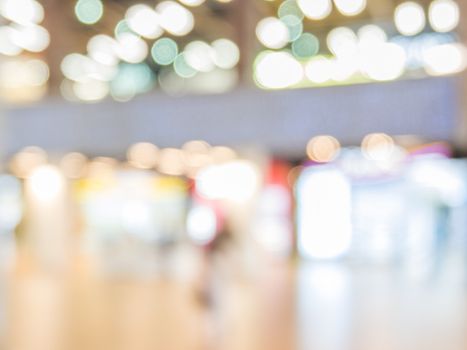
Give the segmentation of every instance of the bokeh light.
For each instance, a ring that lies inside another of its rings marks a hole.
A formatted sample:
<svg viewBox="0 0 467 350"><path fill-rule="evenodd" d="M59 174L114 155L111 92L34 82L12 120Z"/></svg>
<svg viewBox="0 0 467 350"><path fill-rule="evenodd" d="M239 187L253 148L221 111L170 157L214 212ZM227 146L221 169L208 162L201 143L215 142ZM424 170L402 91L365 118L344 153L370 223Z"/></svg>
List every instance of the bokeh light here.
<svg viewBox="0 0 467 350"><path fill-rule="evenodd" d="M303 79L304 75L303 67L301 65L293 56L286 52L265 52L257 58L255 66L255 77L257 82L262 86L266 88L277 89L288 87L298 83Z"/></svg>
<svg viewBox="0 0 467 350"><path fill-rule="evenodd" d="M206 155L210 152L211 146L206 141L200 140L193 140L186 142L182 147L183 150L189 154L206 154Z"/></svg>
<svg viewBox="0 0 467 350"><path fill-rule="evenodd" d="M314 20L320 20L325 18L331 13L332 9L332 4L331 0L298 0L297 2L299 7L307 18Z"/></svg>
<svg viewBox="0 0 467 350"><path fill-rule="evenodd" d="M205 0L180 0L181 3L187 6L189 6L194 7L199 6L205 2Z"/></svg>
<svg viewBox="0 0 467 350"><path fill-rule="evenodd" d="M283 47L288 43L289 39L289 31L285 23L278 19L273 17L268 17L263 19L257 24L256 29L256 34L259 41L265 46L269 48L275 49L279 49Z"/></svg>
<svg viewBox="0 0 467 350"><path fill-rule="evenodd" d="M61 63L61 69L64 76L71 80L77 81L82 79L86 77L86 71L87 71L86 67L91 64L90 59L84 55L73 53L65 56Z"/></svg>
<svg viewBox="0 0 467 350"><path fill-rule="evenodd" d="M178 48L177 43L173 40L169 38L161 38L154 43L151 49L151 56L155 62L161 65L168 65L173 63L178 54Z"/></svg>
<svg viewBox="0 0 467 350"><path fill-rule="evenodd" d="M292 43L292 49L293 55L299 59L304 59L309 58L315 55L319 52L320 46L319 41L317 37L310 33L304 33Z"/></svg>
<svg viewBox="0 0 467 350"><path fill-rule="evenodd" d="M87 80L78 81L73 83L73 91L76 96L81 100L87 102L95 102L103 99L110 93L109 83L94 79L85 79Z"/></svg>
<svg viewBox="0 0 467 350"><path fill-rule="evenodd" d="M302 33L303 31L303 25L302 20L298 17L294 15L287 15L280 18L280 19L286 26L288 30L289 34L288 42L292 42L298 39Z"/></svg>
<svg viewBox="0 0 467 350"><path fill-rule="evenodd" d="M0 94L4 101L12 103L26 103L41 100L47 92L47 82L49 78L49 67L43 60L37 59L30 59L23 57L15 59L3 61L0 65Z"/></svg>
<svg viewBox="0 0 467 350"><path fill-rule="evenodd" d="M333 81L339 82L343 82L349 80L355 74L359 71L360 67L360 61L358 56L351 56L347 57L341 57L334 59L330 60L332 67L332 73L331 77Z"/></svg>
<svg viewBox="0 0 467 350"><path fill-rule="evenodd" d="M389 159L393 153L395 149L395 144L393 139L389 135L382 133L373 133L365 136L363 140L361 145L362 151L365 157L371 160L378 161L384 161Z"/></svg>
<svg viewBox="0 0 467 350"><path fill-rule="evenodd" d="M37 24L42 22L44 18L44 9L42 5L37 1L33 0L4 0L0 2L0 14L7 19L18 24L24 25L28 25Z"/></svg>
<svg viewBox="0 0 467 350"><path fill-rule="evenodd" d="M360 27L358 31L358 41L359 49L364 50L372 50L378 45L383 43L387 41L387 35L383 29L376 25L371 24Z"/></svg>
<svg viewBox="0 0 467 350"><path fill-rule="evenodd" d="M452 43L450 44L437 45L426 49L423 53L423 60L425 68L428 74L435 76L459 73L467 68L467 48L463 45L459 43Z"/></svg>
<svg viewBox="0 0 467 350"><path fill-rule="evenodd" d="M120 36L121 34L128 33L133 33L133 32L130 28L126 20L125 19L121 19L117 24L114 29L114 34L115 38L121 37Z"/></svg>
<svg viewBox="0 0 467 350"><path fill-rule="evenodd" d="M61 63L61 69L64 76L73 81L83 81L89 79L104 81L109 81L114 78L117 72L117 68L114 66L104 65L84 55L74 53L66 56Z"/></svg>
<svg viewBox="0 0 467 350"><path fill-rule="evenodd" d="M224 146L213 146L210 151L210 155L212 158L214 163L222 163L227 162L233 160L237 158L237 153L232 148Z"/></svg>
<svg viewBox="0 0 467 350"><path fill-rule="evenodd" d="M415 35L419 33L424 29L426 22L425 14L423 7L419 4L415 2L409 1L410 2L405 2L397 6L394 13L394 20L397 30L402 34L407 36L411 36Z"/></svg>
<svg viewBox="0 0 467 350"><path fill-rule="evenodd" d="M174 69L177 75L178 75L183 78L190 78L196 75L197 71L190 65L188 64L184 53L181 53L175 58L174 63Z"/></svg>
<svg viewBox="0 0 467 350"><path fill-rule="evenodd" d="M136 4L128 8L125 15L126 22L129 28L134 32L146 38L154 39L162 35L163 31L159 24L159 17L155 10L149 6L144 4Z"/></svg>
<svg viewBox="0 0 467 350"><path fill-rule="evenodd" d="M20 54L23 50L20 46L17 45L13 42L14 30L11 26L0 26L0 54L8 56L16 56Z"/></svg>
<svg viewBox="0 0 467 350"><path fill-rule="evenodd" d="M75 14L77 18L80 22L84 24L91 25L96 23L102 18L104 11L104 7L102 1L98 0L78 0L75 6Z"/></svg>
<svg viewBox="0 0 467 350"><path fill-rule="evenodd" d="M203 168L211 164L213 160L211 154L211 146L207 142L200 140L195 140L185 143L182 147L184 154L184 160L186 167L188 177L195 177L198 171Z"/></svg>
<svg viewBox="0 0 467 350"><path fill-rule="evenodd" d="M179 149L173 148L165 148L160 151L159 155L158 170L161 172L168 175L177 176L183 175L185 171L184 160L183 152Z"/></svg>
<svg viewBox="0 0 467 350"><path fill-rule="evenodd" d="M84 154L77 152L72 152L67 154L60 160L59 167L63 173L67 178L73 179L77 179L82 177L85 173L88 160Z"/></svg>
<svg viewBox="0 0 467 350"><path fill-rule="evenodd" d="M182 36L186 35L192 31L194 27L194 19L193 15L189 10L177 3L172 1L163 1L156 6L156 10L160 16L160 23L161 27L171 34L178 36Z"/></svg>
<svg viewBox="0 0 467 350"><path fill-rule="evenodd" d="M214 55L213 50L210 45L203 41L196 40L191 42L185 46L184 51L184 56L187 63L189 65L196 70L202 72L210 72L215 68L215 64L213 60Z"/></svg>
<svg viewBox="0 0 467 350"><path fill-rule="evenodd" d="M19 26L14 26L11 35L11 39L14 44L21 48L31 52L40 52L45 50L49 46L50 42L50 36L48 31L44 27L37 25L23 26L17 25Z"/></svg>
<svg viewBox="0 0 467 350"><path fill-rule="evenodd" d="M220 68L225 69L230 69L236 66L240 59L240 51L237 45L232 41L228 39L222 38L213 41L211 45L212 49L214 63Z"/></svg>
<svg viewBox="0 0 467 350"><path fill-rule="evenodd" d="M379 81L387 81L397 79L404 73L407 59L407 56L403 48L396 44L392 43L383 43L374 47L370 50L366 50L362 56L361 69L371 79Z"/></svg>
<svg viewBox="0 0 467 350"><path fill-rule="evenodd" d="M205 20L205 0L165 0L153 5L146 3L134 3L118 9L118 16L110 26L114 35L108 35L102 28L108 24L108 18L96 27L88 28L98 32L89 36L85 51L66 54L60 67L65 79L59 89L69 101L99 101L109 95L118 101L126 101L156 86L157 81L164 91L173 95L196 93L219 93L228 91L244 79L245 67L253 64L253 79L257 86L267 89L281 89L321 85L339 85L375 81L388 81L404 77L456 74L464 70L462 46L450 46L460 40L452 32L459 25L460 11L456 0L432 0L429 5L415 0L404 0L391 9L395 27L403 36L395 34L389 23L378 20L371 24L362 15L373 15L372 7L366 12L369 0L284 0L277 4L265 4L273 9L256 24L255 34L262 46L278 52L258 52L253 63L248 53L240 65L241 55L240 48L231 38L238 38L233 28L218 32L223 36L205 35L202 22L194 35L195 15ZM50 44L50 33L39 24L44 20L44 8L38 0L1 0L0 5L0 16L5 20L0 27L0 54L15 60L23 54L44 52ZM81 23L92 25L102 20L106 6L102 0L75 0L74 13ZM53 90L48 88L48 80L35 92L19 93L20 79L13 79L10 73L0 79L1 93L19 101L29 94L31 102ZM150 70L141 84L135 82L134 72L142 68ZM310 21L322 20L332 14L333 19L316 25L310 33ZM427 17L434 33L418 36L425 28ZM15 85L17 91L5 93L5 86ZM131 73L127 64L142 64ZM340 16L360 16L358 22L354 19L344 19ZM109 18L116 14L113 8L109 8ZM254 45L241 45L245 49L252 49ZM54 76L53 70L44 76ZM187 36L176 40L174 36Z"/></svg>
<svg viewBox="0 0 467 350"><path fill-rule="evenodd" d="M333 64L331 60L325 57L321 56L317 56L308 62L305 67L305 73L307 78L312 82L318 84L324 83L332 79L333 72L334 68Z"/></svg>
<svg viewBox="0 0 467 350"><path fill-rule="evenodd" d="M45 85L49 78L49 67L43 60L37 59L26 59L22 60L4 62L0 69L1 79L1 85L14 89L16 88L20 89L30 86L38 86Z"/></svg>
<svg viewBox="0 0 467 350"><path fill-rule="evenodd" d="M24 178L28 177L31 172L36 168L42 165L47 163L47 154L42 148L35 146L31 146L23 149L13 156L13 157L10 161L9 166L10 170L19 178Z"/></svg>
<svg viewBox="0 0 467 350"><path fill-rule="evenodd" d="M154 74L147 64L143 63L138 64L120 64L117 75L112 80L110 84L110 92L112 97L117 100L123 102L133 98L135 95L147 92L153 87L155 79Z"/></svg>
<svg viewBox="0 0 467 350"><path fill-rule="evenodd" d="M90 178L95 178L106 179L107 181L113 177L114 177L117 163L115 159L107 157L96 157L89 162L87 168L87 176Z"/></svg>
<svg viewBox="0 0 467 350"><path fill-rule="evenodd" d="M327 135L321 135L312 138L308 143L306 149L308 157L315 162L324 163L330 162L336 158L338 154L340 149L340 145L339 141L335 138L331 136Z"/></svg>
<svg viewBox="0 0 467 350"><path fill-rule="evenodd" d="M95 61L105 65L113 65L117 64L119 60L117 52L117 41L113 38L107 35L99 34L94 36L88 41L87 48L88 53L89 57Z"/></svg>
<svg viewBox="0 0 467 350"><path fill-rule="evenodd" d="M334 3L339 12L346 16L355 16L361 13L365 10L367 4L366 0L334 0Z"/></svg>
<svg viewBox="0 0 467 350"><path fill-rule="evenodd" d="M148 169L153 168L157 165L159 158L159 151L158 147L151 143L147 142L141 142L133 145L128 149L127 154L127 158L130 164L138 168L144 169Z"/></svg>
<svg viewBox="0 0 467 350"><path fill-rule="evenodd" d="M429 11L429 21L431 26L435 31L440 32L448 32L454 30L458 26L460 18L460 12L458 4L453 0L435 0L430 4Z"/></svg>
<svg viewBox="0 0 467 350"><path fill-rule="evenodd" d="M124 33L119 36L117 40L118 44L116 47L116 51L119 57L124 61L131 63L139 63L143 61L146 57L148 53L148 48L146 42L138 36L130 33Z"/></svg>
<svg viewBox="0 0 467 350"><path fill-rule="evenodd" d="M327 44L329 49L335 56L340 57L345 57L351 55L355 55L358 50L358 40L356 35L354 31L347 27L337 27L330 31L327 37Z"/></svg>
<svg viewBox="0 0 467 350"><path fill-rule="evenodd" d="M278 13L277 14L279 18L282 18L286 16L291 15L300 18L301 20L305 17L302 11L298 5L296 0L284 0L280 5L278 9Z"/></svg>
<svg viewBox="0 0 467 350"><path fill-rule="evenodd" d="M41 201L47 201L57 197L64 189L64 180L62 175L60 171L57 167L50 165L43 165L33 170L28 180L28 184L31 191L35 198Z"/></svg>

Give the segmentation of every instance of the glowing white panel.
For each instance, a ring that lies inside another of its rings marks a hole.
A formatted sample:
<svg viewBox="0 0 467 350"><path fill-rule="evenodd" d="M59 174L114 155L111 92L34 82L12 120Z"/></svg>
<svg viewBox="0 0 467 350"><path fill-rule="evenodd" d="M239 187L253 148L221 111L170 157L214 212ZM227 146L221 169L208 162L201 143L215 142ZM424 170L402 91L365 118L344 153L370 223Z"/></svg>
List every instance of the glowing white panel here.
<svg viewBox="0 0 467 350"><path fill-rule="evenodd" d="M297 215L298 248L301 255L308 258L325 259L337 258L345 254L349 249L352 237L351 214L351 187L347 178L337 169L323 166L319 168L311 168L304 171L299 179L296 189L296 193L298 204Z"/></svg>
<svg viewBox="0 0 467 350"><path fill-rule="evenodd" d="M142 237L150 237L154 230L153 218L152 215L150 202L142 199L133 199L123 203L122 208L121 218L122 222L122 226L128 233L136 235Z"/></svg>
<svg viewBox="0 0 467 350"><path fill-rule="evenodd" d="M220 165L216 165L210 166L200 171L197 176L196 181L197 190L201 196L210 199L224 199L236 202L244 202L252 198L258 189L260 178L259 170L252 163L245 161L234 161Z"/></svg>

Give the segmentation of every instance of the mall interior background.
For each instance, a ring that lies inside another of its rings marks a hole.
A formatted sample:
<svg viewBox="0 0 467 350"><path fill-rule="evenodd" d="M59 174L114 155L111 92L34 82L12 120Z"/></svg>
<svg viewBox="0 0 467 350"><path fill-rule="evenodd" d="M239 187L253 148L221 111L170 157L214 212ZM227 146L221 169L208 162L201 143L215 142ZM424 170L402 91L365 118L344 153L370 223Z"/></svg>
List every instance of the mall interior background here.
<svg viewBox="0 0 467 350"><path fill-rule="evenodd" d="M464 349L467 344L467 160L467 46L467 2L457 0L0 0L0 348L9 350L204 349L236 350L329 349Z"/></svg>

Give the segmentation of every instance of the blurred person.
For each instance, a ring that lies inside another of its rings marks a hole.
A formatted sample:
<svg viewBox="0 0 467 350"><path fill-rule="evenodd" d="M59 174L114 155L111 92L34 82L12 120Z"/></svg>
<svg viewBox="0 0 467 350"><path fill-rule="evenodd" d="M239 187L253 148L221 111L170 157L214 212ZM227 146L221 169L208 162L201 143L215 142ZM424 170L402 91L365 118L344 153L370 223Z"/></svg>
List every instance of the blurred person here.
<svg viewBox="0 0 467 350"><path fill-rule="evenodd" d="M198 276L195 285L195 292L198 302L202 305L209 308L215 308L218 304L221 293L222 283L221 276L228 277L229 273L225 270L233 267L235 257L232 254L233 250L237 249L232 231L225 225L214 237L210 242L200 247L200 267Z"/></svg>

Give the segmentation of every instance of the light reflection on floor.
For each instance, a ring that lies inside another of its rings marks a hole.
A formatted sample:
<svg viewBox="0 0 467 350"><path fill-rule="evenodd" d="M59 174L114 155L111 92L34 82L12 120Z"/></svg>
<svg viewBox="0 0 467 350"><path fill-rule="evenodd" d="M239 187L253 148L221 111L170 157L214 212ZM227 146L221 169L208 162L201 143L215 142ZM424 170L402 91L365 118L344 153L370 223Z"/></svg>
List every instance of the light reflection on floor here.
<svg viewBox="0 0 467 350"><path fill-rule="evenodd" d="M348 263L324 263L300 262L270 265L249 281L222 277L214 289L217 294L213 296L209 308L202 305L193 290L193 285L169 278L103 278L81 261L74 262L68 272L43 273L23 262L11 273L4 272L0 291L2 339L1 350L137 350L142 349L195 350L283 350L297 349L340 350L394 350L454 350L467 348L466 259L462 254L451 252L434 264L422 259L412 266L402 264L374 266Z"/></svg>

